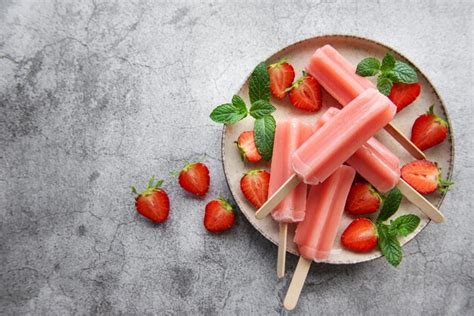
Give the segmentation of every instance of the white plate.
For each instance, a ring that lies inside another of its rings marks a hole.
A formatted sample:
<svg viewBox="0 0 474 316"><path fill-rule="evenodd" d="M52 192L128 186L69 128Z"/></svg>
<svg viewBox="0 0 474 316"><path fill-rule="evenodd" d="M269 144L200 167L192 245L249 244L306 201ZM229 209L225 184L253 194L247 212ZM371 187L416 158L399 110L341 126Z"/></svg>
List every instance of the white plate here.
<svg viewBox="0 0 474 316"><path fill-rule="evenodd" d="M253 129L254 118L248 117L238 123L224 127L222 139L222 155L225 174L230 189L237 204L250 223L261 233L274 244L278 244L278 224L269 216L263 220L258 220L254 218L255 208L247 202L240 189L240 180L244 173L254 168L264 168L268 170L271 165L267 162L255 164L242 162L240 155L234 143L241 132ZM295 69L297 79L300 75L309 58L316 49L326 44L331 44L344 56L355 65L365 57L374 56L380 59L389 50L395 53L396 58L410 62L391 47L367 39L351 36L331 35L311 38L286 47L268 58L267 63L271 64L286 56ZM431 104L435 104L435 112L448 120L446 108L434 87L419 69L415 65L422 88L418 99L399 113L393 121L396 126L409 136L411 132L411 127L415 119L427 110ZM353 218L345 213L329 258L323 262L335 264L346 264L364 262L380 257L381 253L377 250L364 254L359 254L343 249L340 244L340 235ZM323 107L318 113L310 114L297 110L289 103L288 98L279 100L272 97L271 102L277 109L274 115L277 121L294 117L313 123L330 106L338 106L337 102L323 90ZM454 148L452 134L449 133L447 140L442 144L426 151L427 158L438 163L443 171L443 176L450 178L453 166ZM404 199L395 217L407 213L417 214L422 220L416 231L405 238L401 238L402 245L415 237L431 221L414 206ZM402 164L413 160L409 154L384 131L381 131L375 136L401 159ZM288 240L288 253L297 254L297 250L293 242L293 238L295 225L290 225ZM434 193L426 197L434 204L440 207L445 194ZM249 104L247 80L237 93ZM450 210L443 210L449 221Z"/></svg>

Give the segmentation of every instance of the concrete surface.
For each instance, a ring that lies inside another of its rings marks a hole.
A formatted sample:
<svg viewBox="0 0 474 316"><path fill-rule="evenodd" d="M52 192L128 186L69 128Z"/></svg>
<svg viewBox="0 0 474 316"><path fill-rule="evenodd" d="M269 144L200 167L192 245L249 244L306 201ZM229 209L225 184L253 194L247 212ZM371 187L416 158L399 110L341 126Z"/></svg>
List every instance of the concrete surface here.
<svg viewBox="0 0 474 316"><path fill-rule="evenodd" d="M230 99L250 70L262 59L290 43L319 34L343 33L367 36L396 47L419 65L439 90L448 107L454 127L457 147L454 178L456 184L441 207L449 219L444 225L431 225L403 249L406 255L400 269L393 269L382 260L351 266L314 265L295 313L308 314L364 314L369 315L474 314L473 217L473 57L473 4L469 1L328 1L308 2L244 1L111 2L87 1L57 2L1 0L0 4L1 216L0 313L5 314L221 314L283 314L281 303L292 273L279 282L275 277L275 247L257 233L241 215L233 231L221 236L210 236L202 227L204 201L190 197L181 191L168 173L181 167L182 163L207 153L212 176L210 198L219 194L229 197L220 161L220 127L207 117L213 106ZM136 215L128 185L143 185L151 174L164 179L172 201L171 219L164 225L155 226ZM295 269L296 257L289 257L288 271Z"/></svg>

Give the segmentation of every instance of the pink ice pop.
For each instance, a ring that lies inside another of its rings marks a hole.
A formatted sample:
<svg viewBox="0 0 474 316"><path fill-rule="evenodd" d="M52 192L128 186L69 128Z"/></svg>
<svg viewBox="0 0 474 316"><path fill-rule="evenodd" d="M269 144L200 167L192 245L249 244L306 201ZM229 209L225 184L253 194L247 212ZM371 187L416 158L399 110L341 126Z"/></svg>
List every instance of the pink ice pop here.
<svg viewBox="0 0 474 316"><path fill-rule="evenodd" d="M400 162L397 156L396 156L382 144L374 138L372 137L353 154L346 162L350 165L363 177L381 192L387 192L397 185L400 176L399 167ZM341 110L331 107L322 115L315 125L315 130L319 129L336 115Z"/></svg>
<svg viewBox="0 0 474 316"><path fill-rule="evenodd" d="M330 45L326 45L316 50L316 51L312 56L309 63L306 68L307 72L318 80L318 81L343 107L350 102L368 88L375 88L374 84L366 78L360 76L356 74L356 68L350 63L335 49Z"/></svg>
<svg viewBox="0 0 474 316"><path fill-rule="evenodd" d="M292 157L292 164L294 171L305 183L315 185L323 181L327 178L378 131L391 121L395 114L396 108L390 100L376 90L370 88L365 91L355 99L348 104L328 122L314 133L310 138L299 147Z"/></svg>
<svg viewBox="0 0 474 316"><path fill-rule="evenodd" d="M291 164L291 156L294 152L312 133L312 125L295 119L293 120L278 122L276 128L271 166L271 174L269 186L269 194L270 196L294 173ZM292 223L303 220L306 207L306 203L307 187L305 183L300 183L277 207L273 209L272 216L277 222Z"/></svg>
<svg viewBox="0 0 474 316"><path fill-rule="evenodd" d="M355 176L355 170L351 167L343 165L337 168L333 174L321 184L311 187L307 202L307 210L304 220L298 224L295 234L294 241L297 244L300 255L309 260L323 260L327 259L329 255L336 236L350 188Z"/></svg>

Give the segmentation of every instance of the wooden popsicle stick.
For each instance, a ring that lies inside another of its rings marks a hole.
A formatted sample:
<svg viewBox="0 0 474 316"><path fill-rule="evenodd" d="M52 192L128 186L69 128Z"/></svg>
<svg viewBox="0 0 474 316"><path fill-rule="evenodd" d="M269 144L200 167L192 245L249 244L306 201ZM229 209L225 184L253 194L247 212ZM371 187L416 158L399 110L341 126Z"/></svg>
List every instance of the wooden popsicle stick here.
<svg viewBox="0 0 474 316"><path fill-rule="evenodd" d="M306 259L302 257L300 257L289 287L283 303L285 309L289 310L293 310L297 303L302 289L312 262L312 261Z"/></svg>
<svg viewBox="0 0 474 316"><path fill-rule="evenodd" d="M401 178L397 186L403 195L412 203L416 206L426 215L436 223L442 223L445 219L444 215L433 205L423 196L414 189L406 182Z"/></svg>
<svg viewBox="0 0 474 316"><path fill-rule="evenodd" d="M397 128L391 123L390 123L385 126L385 130L403 147L414 157L417 159L426 159L426 157L424 153L409 139Z"/></svg>
<svg viewBox="0 0 474 316"><path fill-rule="evenodd" d="M286 223L280 223L279 226L279 244L278 248L277 269L277 277L279 278L283 278L285 273L286 254L287 244L287 236L288 224Z"/></svg>
<svg viewBox="0 0 474 316"><path fill-rule="evenodd" d="M300 183L300 179L298 178L296 174L292 174L283 184L273 195L269 197L265 203L259 208L255 214L256 219L262 219L268 215L291 191Z"/></svg>

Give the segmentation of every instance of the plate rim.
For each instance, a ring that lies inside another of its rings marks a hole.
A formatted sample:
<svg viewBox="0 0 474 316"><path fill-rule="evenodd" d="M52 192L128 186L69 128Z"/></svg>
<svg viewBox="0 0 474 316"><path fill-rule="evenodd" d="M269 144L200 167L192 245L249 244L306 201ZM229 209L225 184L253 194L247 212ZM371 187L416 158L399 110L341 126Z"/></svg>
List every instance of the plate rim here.
<svg viewBox="0 0 474 316"><path fill-rule="evenodd" d="M449 131L451 142L450 167L446 176L447 180L451 181L454 173L455 163L454 165L456 148L453 126L444 101L436 87L419 67L403 54L389 45L385 44L373 39L361 36L349 34L326 34L318 35L302 39L288 45L274 52L265 58L264 61L268 61L271 57L280 53L287 49L305 42L314 40L334 37L345 38L353 38L360 40L371 42L373 44L379 45L399 55L409 63L415 67L419 74L421 74L432 88L441 105L448 124ZM236 201L236 205L249 223L253 227L271 243L278 247L278 244L269 238L269 236L252 224L246 213L241 210L240 206L239 206L230 186L224 162L225 162L225 157L224 142L227 124L223 124L221 135L221 162L227 187L234 201ZM363 261L353 262L331 262L321 261L320 263L340 265L364 263L379 259L383 257L383 253ZM429 217L425 226L423 226L418 233L414 235L403 244L402 247L409 243L431 223L431 219ZM445 199L447 192L443 192L436 206L439 209ZM251 70L239 87L238 92L242 88L249 79L252 72Z"/></svg>

